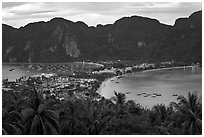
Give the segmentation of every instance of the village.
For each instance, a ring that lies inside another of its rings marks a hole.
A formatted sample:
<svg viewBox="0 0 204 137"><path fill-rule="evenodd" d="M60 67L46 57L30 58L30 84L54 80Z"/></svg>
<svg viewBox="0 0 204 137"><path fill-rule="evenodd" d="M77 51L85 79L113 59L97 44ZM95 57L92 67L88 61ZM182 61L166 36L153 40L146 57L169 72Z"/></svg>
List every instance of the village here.
<svg viewBox="0 0 204 137"><path fill-rule="evenodd" d="M3 80L3 85L2 89L5 91L19 91L24 89L31 83L35 83L35 87L38 91L38 92L42 94L43 99L53 98L56 99L60 100L60 101L70 97L79 98L101 98L100 93L97 92L97 91L104 80L105 80L112 77L118 76L118 78L127 73L140 72L138 71L151 70L161 68L166 68L178 66L182 66L182 64L178 65L178 62L177 65L174 61L164 62L159 63L161 64L147 63L143 63L135 65L130 64L119 61L115 62L104 62L100 64L97 68L95 67L88 71L81 70L75 71L72 74L68 75L59 74L53 73L43 73L29 77L24 76L18 79L17 78L15 82L11 82L6 79ZM33 66L39 69L39 66ZM90 62L89 63L89 64L93 64L95 63Z"/></svg>

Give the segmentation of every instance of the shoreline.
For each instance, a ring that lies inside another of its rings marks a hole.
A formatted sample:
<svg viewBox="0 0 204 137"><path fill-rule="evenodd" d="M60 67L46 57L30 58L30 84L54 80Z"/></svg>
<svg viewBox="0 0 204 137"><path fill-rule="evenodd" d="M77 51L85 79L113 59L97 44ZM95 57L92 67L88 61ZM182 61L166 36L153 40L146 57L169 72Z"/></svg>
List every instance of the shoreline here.
<svg viewBox="0 0 204 137"><path fill-rule="evenodd" d="M182 69L188 68L192 68L197 67L199 66L194 66L190 65L192 66L185 66L173 67L163 68L155 69L145 70L140 72L150 72L155 71L166 70L176 69L180 69L184 68Z"/></svg>
<svg viewBox="0 0 204 137"><path fill-rule="evenodd" d="M134 71L128 72L124 72L123 74L119 75L115 75L113 74L112 76L108 75L110 76L106 75L108 76L103 76L104 78L105 79L101 78L103 79L99 79L95 78L99 81L100 81L99 87L97 88L95 92L104 97L101 93L101 92L103 88L106 84L107 82L113 79L119 79L123 77L127 77L128 74L132 74L144 72L148 72L159 71L164 70L179 69L192 68L193 70L194 66L196 68L200 66L196 66L190 65L188 66L182 66L174 67L158 68L151 69L143 70L145 69L141 70ZM93 77L92 75L90 78Z"/></svg>
<svg viewBox="0 0 204 137"><path fill-rule="evenodd" d="M180 66L176 67L172 67L160 68L145 70L137 70L132 72L128 71L129 72L122 72L124 73L120 75L116 75L112 73L96 75L90 75L90 77L81 77L84 76L79 73L79 78L78 76L74 77L71 77L72 81L71 83L74 83L79 86L76 90L77 91L81 91L76 94L74 92L75 96L81 95L80 96L80 97L84 97L99 98L103 97L107 99L109 99L113 96L105 95L110 92L112 94L113 90L112 92L113 89L109 90L109 88L107 88L107 93L105 89L106 89L107 85L112 84L107 82L109 82L114 81L112 80L116 81L122 78L123 79L128 78L129 74L140 74L146 72L151 72L164 70L168 70L173 69L171 70L178 69L184 69L185 72L185 68L188 69L195 67L199 68L203 68L202 67L196 66ZM64 87L68 89L73 89L69 87L67 87L67 84L70 85L68 81L62 81L60 80L65 78L59 78L63 76L58 75L56 75L60 77L56 79L58 83L58 86L54 87L48 87L48 89L52 90L56 90L56 97L62 96L61 95L61 93L58 93L58 89L60 89L64 90ZM83 82L78 82L79 80L77 79L88 79L96 79L96 82L92 83L87 83L87 84ZM40 76L38 77L35 78L43 78ZM91 87L91 89L87 89L89 88L90 85ZM52 82L49 83L52 85ZM83 84L82 85L82 86L79 85ZM86 89L84 87L85 85ZM101 94L104 93L106 93L105 94ZM124 91L126 90L125 88ZM44 82L46 83L46 81ZM62 98L64 98L63 96ZM18 82L17 83L18 85ZM117 93L117 90L116 91ZM49 80L47 82L48 82Z"/></svg>
<svg viewBox="0 0 204 137"><path fill-rule="evenodd" d="M89 64L102 65L100 63L90 62L83 61L85 62L81 61L78 61L74 62L69 62L55 63L29 63L25 62L19 63L12 62L14 63L8 62L2 62L2 66L3 64L5 65L9 64L7 65L23 65L21 64L30 65L39 65L43 64L50 65L48 64L53 65L58 64L56 65L62 64L66 64L64 65L69 64L76 63L80 63L84 64L82 63Z"/></svg>
<svg viewBox="0 0 204 137"><path fill-rule="evenodd" d="M143 72L151 72L165 70L180 69L191 68L196 67L196 68L199 66L195 66L189 65L191 66L184 66L174 67L162 68L152 69L139 71L135 72L127 73L117 76L114 76L110 78L106 78L101 84L99 88L96 92L102 96L104 97L105 96L101 95L101 89L102 91L101 87L104 85L105 87L105 85L108 81L109 80L115 79L119 77L127 77L127 74L131 74ZM99 91L100 89L100 93Z"/></svg>

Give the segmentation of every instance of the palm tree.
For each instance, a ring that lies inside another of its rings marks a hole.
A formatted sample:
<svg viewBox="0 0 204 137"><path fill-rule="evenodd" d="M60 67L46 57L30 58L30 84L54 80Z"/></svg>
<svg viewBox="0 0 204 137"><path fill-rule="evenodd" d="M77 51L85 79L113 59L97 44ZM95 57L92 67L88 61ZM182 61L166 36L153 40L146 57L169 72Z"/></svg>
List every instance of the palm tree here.
<svg viewBox="0 0 204 137"><path fill-rule="evenodd" d="M36 91L34 87L33 93L33 97L30 102L30 107L23 110L22 111L22 115L23 115L25 119L24 120L24 125L26 129L24 133L25 134L36 134L40 135L53 134L57 134L59 133L58 126L58 119L54 111L48 110L46 110L46 105L41 103L41 101L38 95L37 90Z"/></svg>
<svg viewBox="0 0 204 137"><path fill-rule="evenodd" d="M94 109L93 113L94 113L93 119L95 124L93 125L95 125L95 129L97 129L97 133L99 134L103 134L103 133L107 126L109 122L111 122L112 119L116 116L117 112L116 109L117 111L117 105L113 103L110 99L105 99L103 96L100 100L100 101L95 102L93 105Z"/></svg>
<svg viewBox="0 0 204 137"><path fill-rule="evenodd" d="M162 104L158 104L160 105L155 105L152 109L153 113L157 114L156 115L156 117L159 123L162 124L164 123L168 115L167 110L167 108Z"/></svg>
<svg viewBox="0 0 204 137"><path fill-rule="evenodd" d="M63 109L60 113L60 126L61 134L68 135L83 135L88 134L88 129L86 124L89 120L88 115L87 117L88 113L84 108L84 104L80 101L82 100L67 100L63 106L65 106L61 109Z"/></svg>
<svg viewBox="0 0 204 137"><path fill-rule="evenodd" d="M112 99L117 103L115 104L121 105L121 106L125 104L125 100L126 98L125 94L121 93L116 93L118 92L114 91L115 97Z"/></svg>
<svg viewBox="0 0 204 137"><path fill-rule="evenodd" d="M142 108L140 104L136 104L133 100L128 100L125 104L126 108L127 108L129 113L134 114L141 114L142 110Z"/></svg>
<svg viewBox="0 0 204 137"><path fill-rule="evenodd" d="M121 93L116 93L118 92L114 91L115 97L112 98L112 100L116 103L117 107L117 112L120 116L121 115L125 114L125 103L126 99L125 101L126 97L125 94Z"/></svg>
<svg viewBox="0 0 204 137"><path fill-rule="evenodd" d="M126 115L120 118L114 117L111 120L111 121L106 124L106 126L101 134L110 135L121 135L142 134L140 135L148 134L148 122L146 118L145 120L145 117L141 115L142 116L140 116L129 114Z"/></svg>
<svg viewBox="0 0 204 137"><path fill-rule="evenodd" d="M171 109L166 107L164 104L160 104L153 106L153 107L149 113L149 118L151 125L155 131L156 131L160 134L169 134L167 127L168 123L169 125L168 118L169 120L169 116L171 113Z"/></svg>
<svg viewBox="0 0 204 137"><path fill-rule="evenodd" d="M3 108L2 113L2 134L5 135L20 135L24 129L24 128L21 123L22 122L22 118L20 114L21 113L19 113L15 111L11 111L9 112Z"/></svg>
<svg viewBox="0 0 204 137"><path fill-rule="evenodd" d="M174 102L171 104L175 107L176 113L177 111L180 115L180 119L181 117L183 120L182 125L183 129L183 133L186 134L202 134L202 105L198 99L198 98L197 94L193 93L191 95L190 91L188 94L188 98L183 97L185 96L180 96L176 99L180 102L176 103Z"/></svg>
<svg viewBox="0 0 204 137"><path fill-rule="evenodd" d="M100 130L100 134L106 134L106 131L111 124L112 127L112 123L115 123L115 121L119 120L125 116L126 112L126 108L125 104L126 100L125 101L126 97L125 94L119 93L118 94L115 90L114 92L115 96L111 98L111 100L106 99L102 98L99 102L99 104L97 110L98 111L100 111L99 116Z"/></svg>

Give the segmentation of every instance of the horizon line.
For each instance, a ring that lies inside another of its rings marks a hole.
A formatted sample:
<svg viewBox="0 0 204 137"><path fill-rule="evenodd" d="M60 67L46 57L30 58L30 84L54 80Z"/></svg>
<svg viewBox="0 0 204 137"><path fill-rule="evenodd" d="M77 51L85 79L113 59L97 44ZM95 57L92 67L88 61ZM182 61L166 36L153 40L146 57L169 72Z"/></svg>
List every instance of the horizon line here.
<svg viewBox="0 0 204 137"><path fill-rule="evenodd" d="M80 20L76 21L73 21L63 17L59 16L54 17L46 21L44 20L31 22L26 24L19 27L15 27L12 25L5 23L2 22L2 25L5 25L10 26L16 29L19 29L24 27L30 24L32 24L42 22L46 23L51 21L51 20L59 18L57 19L63 19L67 21L69 21L73 23L81 22L88 26L89 28L92 27L97 28L97 26L102 25L102 26L111 25L115 24L115 22L123 18L127 18L138 17L146 18L156 20L160 23L164 25L170 26L174 26L177 19L185 18L189 18L193 13L199 12L201 11L202 13L202 10L198 10L193 12L189 15L184 17L178 17L178 18L174 20L174 24L170 25L172 24L168 24L160 22L160 20L158 20L158 19L145 16L136 15L124 16L114 21L113 23L101 24L100 23L95 25L96 26L90 25L89 25L85 22Z"/></svg>

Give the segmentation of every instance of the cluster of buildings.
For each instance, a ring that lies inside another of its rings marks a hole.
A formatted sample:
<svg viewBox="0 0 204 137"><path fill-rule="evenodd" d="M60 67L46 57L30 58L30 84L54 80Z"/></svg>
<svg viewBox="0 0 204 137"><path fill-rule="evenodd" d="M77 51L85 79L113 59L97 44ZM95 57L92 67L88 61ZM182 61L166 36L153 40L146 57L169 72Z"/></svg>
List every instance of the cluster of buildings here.
<svg viewBox="0 0 204 137"><path fill-rule="evenodd" d="M96 71L91 72L94 74L110 73L114 74L115 75L121 75L127 73L135 72L143 70L146 70L160 68L171 67L175 65L176 62L173 60L171 61L161 62L157 64L155 63L144 63L133 65L127 66L129 65L122 67L119 68L115 67L111 67L102 69L104 70Z"/></svg>
<svg viewBox="0 0 204 137"><path fill-rule="evenodd" d="M44 99L49 98L53 98L61 100L63 100L67 97L74 96L77 98L81 97L85 98L91 96L93 96L93 91L96 91L100 84L97 79L89 78L91 79L79 78L69 77L65 77L54 75L49 74L45 75L38 76L42 81L41 88L38 88L40 93L41 92L43 93L43 97Z"/></svg>
<svg viewBox="0 0 204 137"><path fill-rule="evenodd" d="M106 69L98 71L94 71L91 73L95 74L110 73L117 75L121 75L127 73L129 73L137 71L146 69L150 69L151 67L151 69L156 68L156 65L153 63L144 63L140 64L132 66L121 68L115 68L113 67L109 69L106 68Z"/></svg>
<svg viewBox="0 0 204 137"><path fill-rule="evenodd" d="M23 77L17 80L13 85L18 86L27 83L28 85L30 80L34 80L38 88L38 91L42 93L44 99L49 98L53 98L57 99L62 100L66 99L66 97L74 96L77 98L81 98L79 97L85 98L97 96L99 96L100 95L96 92L100 86L103 81L107 78L114 76L118 76L122 75L126 73L137 72L137 71L153 69L165 67L169 67L170 65L174 65L175 61L171 61L167 62L160 62L160 64L150 63L143 63L129 66L127 65L123 67L113 67L108 66L106 67L102 65L100 66L103 68L94 71L88 72L77 72L75 73L71 76L61 76L57 74L53 73L45 74L47 73L42 73L38 75L33 76L27 79ZM9 82L5 80L4 79L3 83Z"/></svg>

